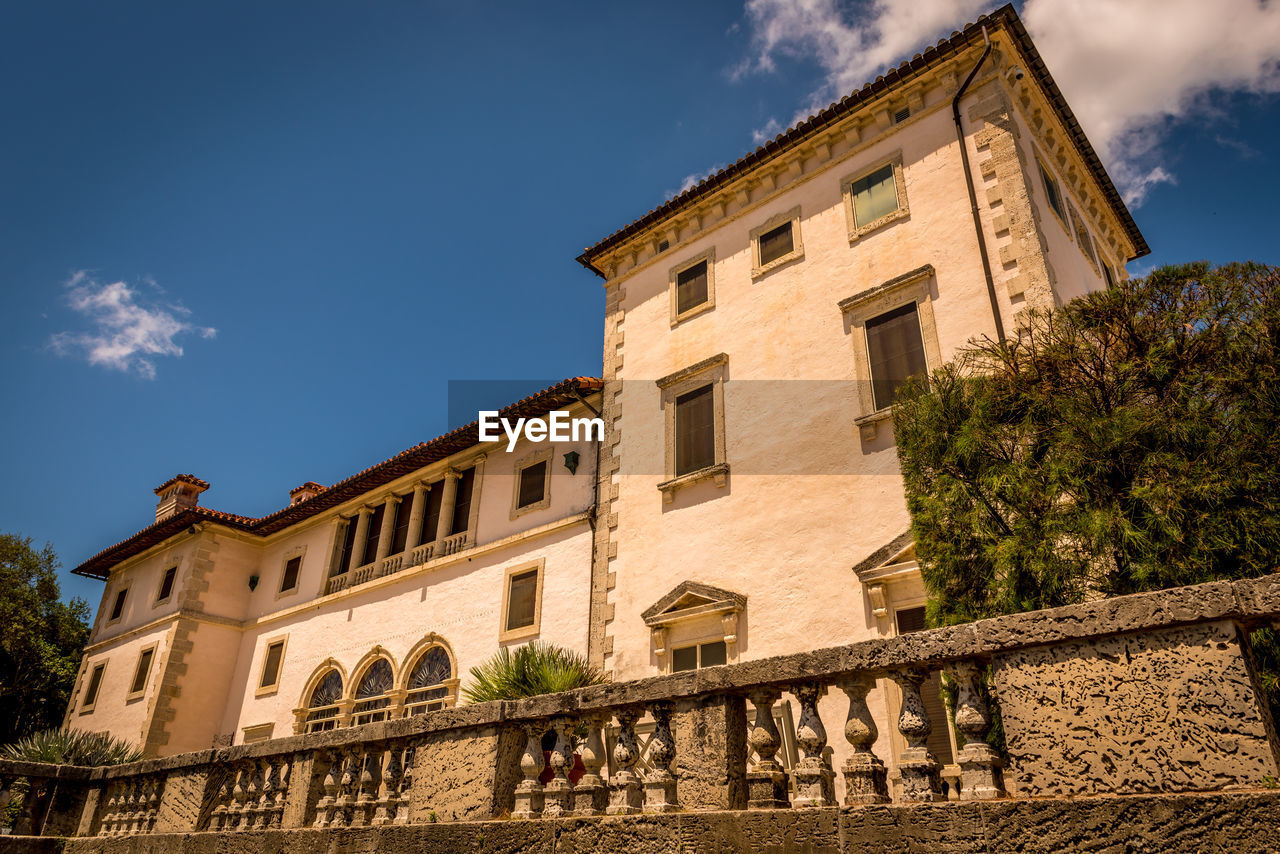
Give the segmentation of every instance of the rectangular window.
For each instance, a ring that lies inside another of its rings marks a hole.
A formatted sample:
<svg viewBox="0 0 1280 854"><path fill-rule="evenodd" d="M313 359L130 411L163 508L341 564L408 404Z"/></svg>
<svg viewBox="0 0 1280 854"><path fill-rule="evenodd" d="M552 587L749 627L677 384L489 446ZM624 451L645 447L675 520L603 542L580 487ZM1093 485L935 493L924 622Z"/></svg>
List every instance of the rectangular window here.
<svg viewBox="0 0 1280 854"><path fill-rule="evenodd" d="M519 477L519 494L516 507L521 508L541 502L545 494L547 465L547 460L542 460L521 470Z"/></svg>
<svg viewBox="0 0 1280 854"><path fill-rule="evenodd" d="M1108 288L1112 288L1115 284L1115 279L1111 269L1105 262L1102 267L1105 283Z"/></svg>
<svg viewBox="0 0 1280 854"><path fill-rule="evenodd" d="M164 574L157 598L157 602L162 602L168 600L172 594L177 570L176 566L167 569Z"/></svg>
<svg viewBox="0 0 1280 854"><path fill-rule="evenodd" d="M791 253L794 249L792 223L789 221L759 236L759 262L762 267L767 264Z"/></svg>
<svg viewBox="0 0 1280 854"><path fill-rule="evenodd" d="M86 710L92 708L96 702L105 668L105 661L94 666L89 679L82 705L82 709Z"/></svg>
<svg viewBox="0 0 1280 854"><path fill-rule="evenodd" d="M507 621L503 631L516 631L538 625L538 568L533 568L510 576L507 582Z"/></svg>
<svg viewBox="0 0 1280 854"><path fill-rule="evenodd" d="M443 492L443 481L437 481L432 484L427 496L427 502L420 539L420 543L427 543L435 540L440 529L439 522L442 510Z"/></svg>
<svg viewBox="0 0 1280 854"><path fill-rule="evenodd" d="M678 672L720 665L727 663L727 647L725 642L722 640L674 649L672 653L672 672Z"/></svg>
<svg viewBox="0 0 1280 854"><path fill-rule="evenodd" d="M675 437L676 477L715 465L714 409L713 385L707 385L676 398Z"/></svg>
<svg viewBox="0 0 1280 854"><path fill-rule="evenodd" d="M110 621L114 621L121 618L127 595L128 589L124 588L118 592L113 605L110 616Z"/></svg>
<svg viewBox="0 0 1280 854"><path fill-rule="evenodd" d="M475 467L462 471L458 481L454 514L450 534L457 534L467 530L469 522L470 511L475 481Z"/></svg>
<svg viewBox="0 0 1280 854"><path fill-rule="evenodd" d="M132 684L130 691L130 695L136 695L145 691L154 654L154 647L143 650L139 657Z"/></svg>
<svg viewBox="0 0 1280 854"><path fill-rule="evenodd" d="M280 592L285 592L293 590L297 587L302 558L300 555L291 558L286 562L281 583Z"/></svg>
<svg viewBox="0 0 1280 854"><path fill-rule="evenodd" d="M1065 222L1066 216L1063 206L1061 196L1058 185L1056 181L1040 163L1038 165L1048 201L1051 207L1060 218Z"/></svg>
<svg viewBox="0 0 1280 854"><path fill-rule="evenodd" d="M933 671L921 687L921 693L926 712L933 727L927 741L927 746L941 764L946 765L953 763L952 744L950 734L950 725L942 696L940 675L939 671ZM899 634L906 634L926 629L924 606L896 611L896 619Z"/></svg>
<svg viewBox="0 0 1280 854"><path fill-rule="evenodd" d="M347 519L343 540L337 566L333 574L337 575L347 572L351 567L358 523L358 516L354 516Z"/></svg>
<svg viewBox="0 0 1280 854"><path fill-rule="evenodd" d="M378 504L370 515L367 537L363 554L359 565L363 566L373 562L376 556L381 532L382 522L385 515L386 504Z"/></svg>
<svg viewBox="0 0 1280 854"><path fill-rule="evenodd" d="M676 289L677 314L682 314L706 302L708 298L708 262L704 260L678 273Z"/></svg>
<svg viewBox="0 0 1280 854"><path fill-rule="evenodd" d="M277 684L285 645L285 641L281 640L270 643L266 651L259 685L260 689L269 688Z"/></svg>
<svg viewBox="0 0 1280 854"><path fill-rule="evenodd" d="M403 552L408 541L409 523L412 510L413 492L400 496L400 501L396 507L396 512L392 544L389 554L398 554Z"/></svg>
<svg viewBox="0 0 1280 854"><path fill-rule="evenodd" d="M877 410L890 406L898 389L910 377L928 373L916 302L912 302L866 321L866 334L874 403Z"/></svg>
<svg viewBox="0 0 1280 854"><path fill-rule="evenodd" d="M852 182L850 189L855 222L860 229L896 211L899 206L894 164L886 164L868 175Z"/></svg>

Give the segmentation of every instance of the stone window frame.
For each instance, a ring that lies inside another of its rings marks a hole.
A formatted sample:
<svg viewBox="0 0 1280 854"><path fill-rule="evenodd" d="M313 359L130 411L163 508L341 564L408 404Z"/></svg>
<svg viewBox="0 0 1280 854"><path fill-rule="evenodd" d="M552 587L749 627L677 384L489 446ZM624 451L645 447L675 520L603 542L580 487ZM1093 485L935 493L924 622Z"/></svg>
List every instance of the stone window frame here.
<svg viewBox="0 0 1280 854"><path fill-rule="evenodd" d="M841 191L848 232L848 239L851 244L861 239L867 235L897 221L909 218L910 214L908 199L906 191L902 149L880 158L869 165L845 176L841 181ZM852 184L887 166L892 165L898 204L897 209L865 225L858 225L853 201Z"/></svg>
<svg viewBox="0 0 1280 854"><path fill-rule="evenodd" d="M749 234L752 256L751 279L757 280L778 268L804 258L804 249L800 231L801 206L797 205L791 209L774 215L760 225L752 229ZM793 244L792 251L765 264L761 264L760 237L776 228L790 221Z"/></svg>
<svg viewBox="0 0 1280 854"><path fill-rule="evenodd" d="M552 469L555 446L547 445L546 447L530 452L514 463L514 480L510 513L510 520L513 521L522 515L549 507L551 502L551 489ZM519 507L522 471L542 461L546 462L546 474L543 486L543 496L539 501Z"/></svg>
<svg viewBox="0 0 1280 854"><path fill-rule="evenodd" d="M302 570L305 563L305 556L307 549L307 545L303 544L294 547L283 554L280 563L280 569L279 582L276 586L275 601L287 596L297 595L300 591L302 586ZM300 559L298 574L294 587L286 590L282 588L288 562L296 557Z"/></svg>
<svg viewBox="0 0 1280 854"><path fill-rule="evenodd" d="M110 659L106 658L94 663L87 671L84 687L86 695L92 683L93 673L100 668L103 674L99 677L97 689L92 702L83 702L78 709L79 714L89 714L93 712L100 697L105 683L105 672Z"/></svg>
<svg viewBox="0 0 1280 854"><path fill-rule="evenodd" d="M1076 238L1077 245L1097 274L1101 275L1097 253L1092 235L1087 224L1074 204L1068 198L1065 202Z"/></svg>
<svg viewBox="0 0 1280 854"><path fill-rule="evenodd" d="M1042 191L1045 195L1046 203L1052 213L1057 219L1070 240L1074 242L1075 238L1068 222L1065 210L1061 213L1052 205L1049 183L1053 183L1053 190L1062 205L1067 205L1067 199L1062 189L1062 182L1037 152L1035 158L1039 171Z"/></svg>
<svg viewBox="0 0 1280 854"><path fill-rule="evenodd" d="M289 633L284 633L264 639L261 648L262 652L259 665L257 669L258 678L254 694L255 698L276 694L279 690L283 669L286 658ZM277 643L282 644L280 659L274 682L268 685L262 685L262 679L265 669L270 648Z"/></svg>
<svg viewBox="0 0 1280 854"><path fill-rule="evenodd" d="M681 647L723 640L726 646L726 664L738 662L738 641L742 616L748 600L745 595L687 580L678 585L642 613L641 618L650 630L655 656L658 660L660 673L672 673L674 647L670 645L669 638L672 627L710 617L719 617L719 631L712 629L682 638ZM699 604L672 610L673 606L689 595L705 600Z"/></svg>
<svg viewBox="0 0 1280 854"><path fill-rule="evenodd" d="M120 586L113 591L113 595L109 600L111 604L110 609L106 611L107 620L104 624L105 628L119 623L123 620L128 603L128 595L131 590L132 584L132 580L121 582ZM111 617L111 610L114 610L115 602L120 598L123 593L123 598L119 616Z"/></svg>
<svg viewBox="0 0 1280 854"><path fill-rule="evenodd" d="M505 571L502 592L501 612L498 642L501 644L534 637L540 634L541 613L545 578L545 557L532 561L522 562L509 567ZM512 581L515 576L525 574L532 570L537 570L537 581L535 589L534 620L531 625L507 630Z"/></svg>
<svg viewBox="0 0 1280 854"><path fill-rule="evenodd" d="M681 262L670 267L668 272L669 280L670 326L672 328L693 317L715 308L715 247L713 246L700 253L689 257ZM683 312L679 312L677 295L679 274L704 261L706 262L707 276L707 300Z"/></svg>
<svg viewBox="0 0 1280 854"><path fill-rule="evenodd" d="M390 720L400 709L396 687L401 679L400 672L401 668L390 651L381 644L377 644L365 653L351 669L352 678L344 684L343 700L347 703L348 714L341 726L356 726L371 722ZM358 697L357 693L364 678L368 672L380 660L384 660L388 663L392 676L391 686L386 692L365 697ZM356 710L356 704L375 701L383 699L388 701L386 706L375 709ZM358 718L380 715L386 715L380 718L374 716L372 720L360 722Z"/></svg>
<svg viewBox="0 0 1280 854"><path fill-rule="evenodd" d="M141 699L146 695L158 656L159 640L139 649L137 657L124 702L129 703ZM139 667L144 656L149 650L152 654L148 664L146 674L143 679L143 684L141 688L133 691L133 685L137 680Z"/></svg>
<svg viewBox="0 0 1280 854"><path fill-rule="evenodd" d="M656 385L661 391L661 406L664 412L664 434L665 479L656 486L662 494L664 504L672 504L676 490L690 484L711 478L717 487L726 486L729 470L726 446L724 388L727 377L729 356L723 352L657 380ZM676 401L678 397L708 385L713 386L713 425L715 461L711 466L681 475L676 475Z"/></svg>
<svg viewBox="0 0 1280 854"><path fill-rule="evenodd" d="M330 671L337 671L342 682L342 697L332 706L336 706L336 712L332 717L335 729L345 727L350 717L351 703L345 698L355 690L350 687L351 680L347 668L333 656L329 656L316 666L304 684L299 704L293 711L295 717L294 730L295 735L307 734L309 723L307 719L313 709L309 705L312 696ZM314 708L329 708L328 705ZM317 732L325 730L317 728Z"/></svg>
<svg viewBox="0 0 1280 854"><path fill-rule="evenodd" d="M242 727L242 744L252 744L270 740L273 735L275 722L259 723Z"/></svg>
<svg viewBox="0 0 1280 854"><path fill-rule="evenodd" d="M165 570L161 575L156 590L156 597L152 604L153 609L160 607L169 603L173 600L174 593L178 588L181 569L181 559L164 562ZM174 579L168 595L163 598L159 597L163 589L164 579L170 569L174 569Z"/></svg>
<svg viewBox="0 0 1280 854"><path fill-rule="evenodd" d="M854 420L864 442L876 439L879 424L891 418L892 407L876 408L872 391L869 350L866 335L866 323L883 314L913 302L916 306L927 369L931 373L943 364L933 307L933 285L936 281L936 271L929 263L840 301L837 305L844 319L854 352L854 370L860 414Z"/></svg>

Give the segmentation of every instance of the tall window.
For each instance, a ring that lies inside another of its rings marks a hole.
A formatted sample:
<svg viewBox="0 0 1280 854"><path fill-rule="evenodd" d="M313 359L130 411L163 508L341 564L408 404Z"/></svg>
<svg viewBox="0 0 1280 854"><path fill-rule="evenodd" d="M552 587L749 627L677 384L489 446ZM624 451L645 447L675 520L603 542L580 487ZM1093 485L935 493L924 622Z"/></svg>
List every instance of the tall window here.
<svg viewBox="0 0 1280 854"><path fill-rule="evenodd" d="M340 702L342 698L343 682L340 672L335 669L329 671L316 686L307 702L308 710L305 720L306 733L330 730L336 728Z"/></svg>
<svg viewBox="0 0 1280 854"><path fill-rule="evenodd" d="M151 647L143 650L139 657L129 694L132 697L141 694L145 691L154 655L155 649Z"/></svg>
<svg viewBox="0 0 1280 854"><path fill-rule="evenodd" d="M499 642L535 636L540 629L541 591L544 565L541 561L533 566L526 565L508 570L506 577Z"/></svg>
<svg viewBox="0 0 1280 854"><path fill-rule="evenodd" d="M789 221L759 236L759 261L762 266L791 253L794 249L792 223Z"/></svg>
<svg viewBox="0 0 1280 854"><path fill-rule="evenodd" d="M865 227L898 210L899 202L893 164L886 164L873 172L853 182L850 189L856 226Z"/></svg>
<svg viewBox="0 0 1280 854"><path fill-rule="evenodd" d="M354 726L387 719L390 702L389 694L393 686L393 673L389 660L380 658L367 668L357 685L355 701L352 711L353 715L352 719Z"/></svg>
<svg viewBox="0 0 1280 854"><path fill-rule="evenodd" d="M706 302L708 298L708 262L704 260L677 274L676 297L677 314L682 314Z"/></svg>
<svg viewBox="0 0 1280 854"><path fill-rule="evenodd" d="M469 522L471 503L474 490L475 478L475 467L462 471L458 481L454 514L450 534L457 534L467 530Z"/></svg>
<svg viewBox="0 0 1280 854"><path fill-rule="evenodd" d="M675 475L680 476L715 465L714 407L713 386L710 384L676 397L675 452Z"/></svg>
<svg viewBox="0 0 1280 854"><path fill-rule="evenodd" d="M124 588L118 591L110 614L109 621L114 621L121 618L126 600L128 589Z"/></svg>
<svg viewBox="0 0 1280 854"><path fill-rule="evenodd" d="M928 373L916 302L912 302L866 321L866 333L874 402L877 410L890 406L897 391L909 377Z"/></svg>
<svg viewBox="0 0 1280 854"><path fill-rule="evenodd" d="M446 707L450 698L451 690L445 683L452 678L452 671L449 657L444 648L437 646L427 650L415 664L408 681L405 707L407 716L419 714Z"/></svg>
<svg viewBox="0 0 1280 854"><path fill-rule="evenodd" d="M373 562L377 554L382 524L386 508L385 504L379 503L374 509L370 516L367 537L364 550L359 565L363 566Z"/></svg>
<svg viewBox="0 0 1280 854"><path fill-rule="evenodd" d="M552 458L552 449L548 448L534 453L515 463L516 473L516 487L511 514L512 520L523 512L546 508L550 502L548 477Z"/></svg>
<svg viewBox="0 0 1280 854"><path fill-rule="evenodd" d="M1066 219L1066 215L1060 191L1057 182L1042 165L1037 163L1041 175L1048 201L1051 207L1055 212L1065 223Z"/></svg>
<svg viewBox="0 0 1280 854"><path fill-rule="evenodd" d="M285 644L285 640L270 642L267 648L260 678L259 690L275 688L278 684Z"/></svg>
<svg viewBox="0 0 1280 854"><path fill-rule="evenodd" d="M351 567L359 517L354 516L347 519L346 526L337 564L334 574L341 574L347 572Z"/></svg>
<svg viewBox="0 0 1280 854"><path fill-rule="evenodd" d="M177 570L176 566L167 569L163 577L157 597L157 603L167 601L172 594Z"/></svg>
<svg viewBox="0 0 1280 854"><path fill-rule="evenodd" d="M297 587L302 557L303 556L299 555L291 558L286 562L282 576L280 588L280 592L287 592L293 590Z"/></svg>
<svg viewBox="0 0 1280 854"><path fill-rule="evenodd" d="M89 711L95 706L97 697L100 689L106 663L102 662L95 665L90 675L83 702L81 707L82 711Z"/></svg>
<svg viewBox="0 0 1280 854"><path fill-rule="evenodd" d="M442 510L443 490L443 481L437 481L431 485L431 488L427 495L426 511L424 515L423 530L419 541L424 543L433 542L437 537L437 533L444 535L447 533L440 530L439 522Z"/></svg>
<svg viewBox="0 0 1280 854"><path fill-rule="evenodd" d="M393 533L393 540L389 554L398 554L404 551L408 538L410 517L412 512L413 492L399 497L402 498L397 505Z"/></svg>

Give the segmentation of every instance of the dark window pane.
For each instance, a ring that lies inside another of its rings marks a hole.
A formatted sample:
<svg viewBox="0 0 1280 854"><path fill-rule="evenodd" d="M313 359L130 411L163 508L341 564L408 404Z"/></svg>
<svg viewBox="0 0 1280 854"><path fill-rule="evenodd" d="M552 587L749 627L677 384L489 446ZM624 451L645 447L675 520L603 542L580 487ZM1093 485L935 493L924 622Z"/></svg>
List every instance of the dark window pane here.
<svg viewBox="0 0 1280 854"><path fill-rule="evenodd" d="M389 554L398 554L404 551L408 539L409 527L409 521L412 510L413 494L412 492L402 496L400 501L396 508L396 513L393 532L393 540Z"/></svg>
<svg viewBox="0 0 1280 854"><path fill-rule="evenodd" d="M360 699L382 695L387 693L393 688L393 673L389 662L385 659L377 659L365 672L357 686L356 698Z"/></svg>
<svg viewBox="0 0 1280 854"><path fill-rule="evenodd" d="M268 647L260 683L260 687L266 687L276 683L284 647L283 642L275 642Z"/></svg>
<svg viewBox="0 0 1280 854"><path fill-rule="evenodd" d="M928 373L916 304L913 302L868 321L866 325L867 342L871 373L874 404L877 410L891 406L896 391L909 377Z"/></svg>
<svg viewBox="0 0 1280 854"><path fill-rule="evenodd" d="M866 226L898 209L899 203L893 165L888 164L869 175L854 182L851 187L855 220L857 226Z"/></svg>
<svg viewBox="0 0 1280 854"><path fill-rule="evenodd" d="M452 677L451 665L447 654L442 647L433 647L424 654L419 660L413 671L408 688L413 689L419 689L439 684Z"/></svg>
<svg viewBox="0 0 1280 854"><path fill-rule="evenodd" d="M675 472L677 476L697 471L715 464L714 409L713 386L709 385L676 398L676 439L675 443L676 461Z"/></svg>
<svg viewBox="0 0 1280 854"><path fill-rule="evenodd" d="M161 601L168 599L172 593L177 567L171 567L165 572L157 599Z"/></svg>
<svg viewBox="0 0 1280 854"><path fill-rule="evenodd" d="M427 509L424 515L423 528L420 538L421 543L433 542L439 532L439 522L442 506L444 481L437 481L432 484L427 496Z"/></svg>
<svg viewBox="0 0 1280 854"><path fill-rule="evenodd" d="M347 519L346 527L341 550L334 574L344 573L350 569L353 558L353 553L358 520L358 516Z"/></svg>
<svg viewBox="0 0 1280 854"><path fill-rule="evenodd" d="M765 265L792 252L794 245L791 221L769 231L759 237L759 243L760 265Z"/></svg>
<svg viewBox="0 0 1280 854"><path fill-rule="evenodd" d="M364 551L359 565L362 566L371 563L376 557L382 522L385 515L385 504L378 504L370 516L367 537Z"/></svg>
<svg viewBox="0 0 1280 854"><path fill-rule="evenodd" d="M154 651L149 649L141 654L131 689L131 693L135 693L141 691L145 688Z"/></svg>
<svg viewBox="0 0 1280 854"><path fill-rule="evenodd" d="M1047 197L1050 205L1060 217L1065 217L1057 182L1053 179L1041 165L1040 170L1045 188Z"/></svg>
<svg viewBox="0 0 1280 854"><path fill-rule="evenodd" d="M125 602L127 593L127 589L118 591L112 610L110 618L112 620L118 619L122 614L123 609Z"/></svg>
<svg viewBox="0 0 1280 854"><path fill-rule="evenodd" d="M697 648L693 646L672 650L672 666L673 672L678 672L697 669Z"/></svg>
<svg viewBox="0 0 1280 854"><path fill-rule="evenodd" d="M468 526L472 496L474 488L475 468L470 468L463 471L458 481L455 508L450 533L455 534L465 532Z"/></svg>
<svg viewBox="0 0 1280 854"><path fill-rule="evenodd" d="M507 624L506 628L508 631L534 625L536 613L537 569L512 576L510 585Z"/></svg>
<svg viewBox="0 0 1280 854"><path fill-rule="evenodd" d="M700 664L701 667L706 667L722 665L727 662L727 649L724 641L717 641L710 643L702 644L700 648L701 659Z"/></svg>
<svg viewBox="0 0 1280 854"><path fill-rule="evenodd" d="M1104 264L1102 266L1106 286L1109 288L1113 287L1115 283L1114 277L1108 265Z"/></svg>
<svg viewBox="0 0 1280 854"><path fill-rule="evenodd" d="M682 313L706 302L708 298L708 281L707 262L703 261L677 274L677 313Z"/></svg>
<svg viewBox="0 0 1280 854"><path fill-rule="evenodd" d="M290 559L286 564L281 585L281 592L294 589L297 585L302 557L298 556Z"/></svg>
<svg viewBox="0 0 1280 854"><path fill-rule="evenodd" d="M523 469L520 474L519 492L517 506L524 507L537 503L543 499L545 492L545 486L547 462L544 460Z"/></svg>
<svg viewBox="0 0 1280 854"><path fill-rule="evenodd" d="M332 705L337 703L342 699L343 683L341 675L337 670L332 670L327 673L314 690L308 704L308 708L314 708Z"/></svg>
<svg viewBox="0 0 1280 854"><path fill-rule="evenodd" d="M91 674L83 705L90 706L94 704L99 690L103 674L105 668L105 664L98 664L94 668Z"/></svg>

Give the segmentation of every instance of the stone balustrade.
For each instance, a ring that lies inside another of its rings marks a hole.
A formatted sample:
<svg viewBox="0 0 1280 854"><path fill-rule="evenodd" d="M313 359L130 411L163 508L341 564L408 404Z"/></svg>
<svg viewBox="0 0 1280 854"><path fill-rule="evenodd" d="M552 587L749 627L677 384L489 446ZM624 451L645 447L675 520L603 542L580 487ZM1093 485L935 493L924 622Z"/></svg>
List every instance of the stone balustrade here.
<svg viewBox="0 0 1280 854"><path fill-rule="evenodd" d="M456 554L472 546L472 539L469 530L434 541L419 545L404 552L383 557L349 571L329 577L325 586L325 595L331 594L389 575L424 564L431 560Z"/></svg>
<svg viewBox="0 0 1280 854"><path fill-rule="evenodd" d="M1128 596L826 649L518 700L480 704L240 746L64 775L68 787L82 793L75 833L105 836L311 828L332 829L512 818L515 822L725 810L808 812L871 809L887 803L961 805L1095 794L1123 796L1264 789L1274 783L1280 746L1252 670L1246 632L1280 620L1280 575ZM959 796L949 803L928 740L935 727L953 727L958 735ZM772 710L785 693L800 707L793 734L800 758L789 766L779 758L783 740ZM920 692L931 673L942 671L953 699L951 720L931 720ZM892 725L899 737L882 739L867 696L891 686L900 698ZM842 764L832 768L829 731L848 744ZM987 742L997 710L1004 730L1002 751ZM0 762L0 781L22 770ZM829 719L837 699L844 720Z"/></svg>

